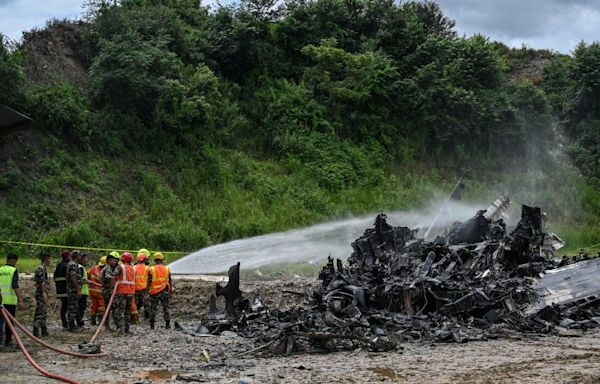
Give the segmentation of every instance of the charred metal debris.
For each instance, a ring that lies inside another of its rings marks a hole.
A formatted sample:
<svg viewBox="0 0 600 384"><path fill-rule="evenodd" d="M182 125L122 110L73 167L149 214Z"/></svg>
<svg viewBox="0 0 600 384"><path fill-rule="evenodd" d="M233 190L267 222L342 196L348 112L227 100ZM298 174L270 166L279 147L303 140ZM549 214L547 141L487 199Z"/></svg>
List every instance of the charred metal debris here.
<svg viewBox="0 0 600 384"><path fill-rule="evenodd" d="M600 326L600 283L593 278L600 270L599 258L568 265L565 260L556 259L556 249L565 244L555 235L544 230L543 213L538 208L523 206L520 220L514 229L508 231L501 215L510 202L506 196L502 196L487 209L480 211L472 218L464 222L454 224L434 240L428 241L417 237L417 231L404 227L392 227L384 214L377 215L374 225L352 244L353 252L346 263L330 258L319 274L320 286L312 292L307 302L289 310L267 309L257 293L250 299L244 299L239 288L239 263L230 268L228 285L224 287L218 284L209 302L210 311L195 334L220 334L230 332L255 339L257 347L245 353L260 353L286 355L293 353L363 348L372 351L400 350L402 342L461 342L513 336L519 333L555 333L568 335L570 329L583 329ZM225 296L225 310L220 312L216 305L218 296Z"/></svg>

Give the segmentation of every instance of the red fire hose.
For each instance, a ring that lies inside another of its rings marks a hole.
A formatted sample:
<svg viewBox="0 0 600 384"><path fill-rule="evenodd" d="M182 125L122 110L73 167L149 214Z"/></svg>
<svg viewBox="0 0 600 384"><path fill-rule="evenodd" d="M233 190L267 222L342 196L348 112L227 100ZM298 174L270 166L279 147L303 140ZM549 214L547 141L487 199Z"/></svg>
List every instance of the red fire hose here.
<svg viewBox="0 0 600 384"><path fill-rule="evenodd" d="M14 336L16 341L18 345L25 357L32 366L42 374L47 377L62 381L67 383L74 384L79 384L79 382L69 378L56 374L47 371L35 362L26 349L21 339L11 321L11 315L4 307L0 305L0 312L4 318L9 328Z"/></svg>
<svg viewBox="0 0 600 384"><path fill-rule="evenodd" d="M32 339L41 345L47 348L60 353L77 357L83 358L100 357L106 356L109 354L105 352L94 354L85 354L68 351L59 349L55 347L36 337L32 334L24 327L7 311L6 313L11 320L13 324L17 327Z"/></svg>
<svg viewBox="0 0 600 384"><path fill-rule="evenodd" d="M97 337L101 331L105 322L107 319L114 300L119 282L117 282L114 287L113 291L109 300L109 302L106 307L103 317L96 331L90 341L91 342L93 342Z"/></svg>
<svg viewBox="0 0 600 384"><path fill-rule="evenodd" d="M48 371L35 362L25 347L20 337L16 332L15 325L28 336L38 343L47 348L57 352L81 358L100 357L108 355L108 353L104 352L97 354L84 354L67 351L56 348L33 335L24 327L0 304L0 313L4 318L16 341L23 354L30 364L44 376L72 384L80 384L77 381ZM90 342L94 341L102 330L104 324L107 319L119 284L117 283L114 288L102 319L97 329Z"/></svg>

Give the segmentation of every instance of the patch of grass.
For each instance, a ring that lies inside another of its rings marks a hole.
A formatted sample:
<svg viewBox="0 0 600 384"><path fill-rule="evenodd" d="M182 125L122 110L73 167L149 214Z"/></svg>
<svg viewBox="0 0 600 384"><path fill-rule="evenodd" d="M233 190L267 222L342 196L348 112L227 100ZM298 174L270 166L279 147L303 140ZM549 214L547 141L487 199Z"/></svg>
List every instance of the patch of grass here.
<svg viewBox="0 0 600 384"><path fill-rule="evenodd" d="M600 243L600 227L593 227L584 225L570 224L558 224L554 226L553 231L559 235L565 242L566 246L558 251L560 255L573 255L577 254L582 250L586 251L594 255L600 252L600 248L591 249L590 247L598 246Z"/></svg>
<svg viewBox="0 0 600 384"><path fill-rule="evenodd" d="M16 267L18 269L19 273L33 273L37 267L40 263L40 259L36 258L20 257L17 262ZM55 267L52 267L52 271L53 269Z"/></svg>

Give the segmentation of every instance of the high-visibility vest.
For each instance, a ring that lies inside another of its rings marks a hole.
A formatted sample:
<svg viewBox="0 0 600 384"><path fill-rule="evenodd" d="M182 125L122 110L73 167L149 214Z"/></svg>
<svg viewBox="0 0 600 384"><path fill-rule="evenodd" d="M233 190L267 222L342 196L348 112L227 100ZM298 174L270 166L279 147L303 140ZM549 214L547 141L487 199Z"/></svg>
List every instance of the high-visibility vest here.
<svg viewBox="0 0 600 384"><path fill-rule="evenodd" d="M136 264L135 267L136 274L135 291L139 291L144 290L147 288L148 280L148 274L150 271L150 267L144 264Z"/></svg>
<svg viewBox="0 0 600 384"><path fill-rule="evenodd" d="M78 267L83 271L82 275L81 296L89 296L89 285L87 281L88 280L87 271L83 265L79 264L78 263Z"/></svg>
<svg viewBox="0 0 600 384"><path fill-rule="evenodd" d="M118 294L135 294L135 270L133 266L129 264L121 264L121 272L120 277L117 281L118 284L117 291Z"/></svg>
<svg viewBox="0 0 600 384"><path fill-rule="evenodd" d="M152 278L150 290L149 292L151 295L156 294L164 290L168 286L170 273L169 268L161 264L157 264L151 267Z"/></svg>
<svg viewBox="0 0 600 384"><path fill-rule="evenodd" d="M9 265L5 265L0 268L0 290L2 297L3 304L10 305L17 305L17 297L15 292L12 287L12 283L16 268Z"/></svg>
<svg viewBox="0 0 600 384"><path fill-rule="evenodd" d="M101 284L101 269L99 265L95 265L89 269L88 273L90 280L99 284ZM101 286L90 285L89 290L91 295L96 296L102 295L102 290Z"/></svg>

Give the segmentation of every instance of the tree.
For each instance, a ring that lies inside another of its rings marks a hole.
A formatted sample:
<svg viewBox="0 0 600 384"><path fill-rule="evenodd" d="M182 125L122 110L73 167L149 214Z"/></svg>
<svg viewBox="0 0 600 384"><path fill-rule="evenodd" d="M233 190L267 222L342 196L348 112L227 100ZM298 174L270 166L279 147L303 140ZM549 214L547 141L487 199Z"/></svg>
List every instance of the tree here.
<svg viewBox="0 0 600 384"><path fill-rule="evenodd" d="M69 83L65 82L57 82L55 83L43 84L32 87L28 93L28 107L32 112L32 116L39 127L68 139L76 144L89 145L93 130L93 128L90 123L90 114L88 101L80 89Z"/></svg>
<svg viewBox="0 0 600 384"><path fill-rule="evenodd" d="M131 34L136 34L142 41L160 41L185 64L191 64L206 58L213 47L209 39L208 27L209 17L207 8L201 6L199 1L191 0L173 0L164 5L162 1L148 0L126 0L118 2L103 0L97 0L101 4L94 7L94 22L87 28L86 39L88 55L90 60L99 53L103 41L108 41Z"/></svg>
<svg viewBox="0 0 600 384"><path fill-rule="evenodd" d="M589 45L582 42L574 49L573 60L572 75L577 83L578 91L577 108L584 112L593 111L600 111L600 42L595 42Z"/></svg>
<svg viewBox="0 0 600 384"><path fill-rule="evenodd" d="M332 127L326 117L326 109L315 99L313 94L304 83L297 83L284 79L266 80L244 104L246 113L252 122L251 128L252 136L257 148L268 153L276 153L281 156L285 154L281 145L286 135L296 135L300 137L304 137L311 132L333 132Z"/></svg>
<svg viewBox="0 0 600 384"><path fill-rule="evenodd" d="M543 76L542 87L547 96L550 103L555 113L564 117L565 112L572 107L574 99L574 94L576 87L576 81L571 77L572 57L564 55L560 55L552 59L550 64L544 67L543 72Z"/></svg>
<svg viewBox="0 0 600 384"><path fill-rule="evenodd" d="M382 52L369 52L357 54L352 54L338 47L335 39L322 40L320 46L308 45L301 51L310 58L314 64L306 69L302 78L314 95L328 110L329 115L336 119L338 136L360 142L368 138L377 138L380 142L388 144L394 134L394 128L390 123L390 103L396 92L398 77L397 69L390 58Z"/></svg>
<svg viewBox="0 0 600 384"><path fill-rule="evenodd" d="M414 1L408 2L403 5L404 8L414 13L421 23L427 36L438 36L450 39L454 39L457 35L454 29L455 25L455 21L445 16L439 5L433 1L426 0L428 1Z"/></svg>
<svg viewBox="0 0 600 384"><path fill-rule="evenodd" d="M240 3L241 10L247 12L255 18L261 21L266 22L271 22L276 20L281 14L281 10L278 4L280 0L242 0Z"/></svg>
<svg viewBox="0 0 600 384"><path fill-rule="evenodd" d="M179 78L183 64L174 53L169 51L164 40L144 41L137 32L130 32L123 36L119 35L110 40L102 40L101 45L101 50L94 59L90 68L90 88L92 97L98 107L109 106L117 110L128 111L142 117L151 115L157 98L167 78Z"/></svg>
<svg viewBox="0 0 600 384"><path fill-rule="evenodd" d="M600 185L600 172L598 171L600 162L600 144L598 139L600 132L600 41L589 44L582 42L577 45L572 58L557 57L544 73L544 86L553 102L553 106L564 120L567 132L572 140L569 150L569 154L588 181L596 186Z"/></svg>
<svg viewBox="0 0 600 384"><path fill-rule="evenodd" d="M22 107L24 103L23 84L24 86L24 76L20 61L19 53L10 53L8 47L8 43L3 35L0 33L0 104L5 104L17 108Z"/></svg>
<svg viewBox="0 0 600 384"><path fill-rule="evenodd" d="M216 141L216 135L220 120L220 108L223 103L223 96L220 91L220 81L207 66L199 65L200 66L186 68L181 79L167 79L157 99L152 126L164 137L172 139L181 146L194 145L200 144L204 141Z"/></svg>

